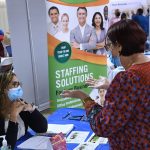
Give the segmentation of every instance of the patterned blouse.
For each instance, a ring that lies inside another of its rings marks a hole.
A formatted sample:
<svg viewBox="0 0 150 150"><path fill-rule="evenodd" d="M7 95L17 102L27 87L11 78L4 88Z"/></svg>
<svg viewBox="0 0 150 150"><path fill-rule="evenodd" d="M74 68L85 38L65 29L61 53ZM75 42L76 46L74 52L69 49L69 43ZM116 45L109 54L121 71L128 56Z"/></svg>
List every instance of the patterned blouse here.
<svg viewBox="0 0 150 150"><path fill-rule="evenodd" d="M99 136L108 137L110 146L112 150L150 150L150 62L145 63L131 66L128 70L118 73L112 82L106 93L104 106L103 108L99 105L89 99L84 106L85 106L86 112L92 128L95 133Z"/></svg>

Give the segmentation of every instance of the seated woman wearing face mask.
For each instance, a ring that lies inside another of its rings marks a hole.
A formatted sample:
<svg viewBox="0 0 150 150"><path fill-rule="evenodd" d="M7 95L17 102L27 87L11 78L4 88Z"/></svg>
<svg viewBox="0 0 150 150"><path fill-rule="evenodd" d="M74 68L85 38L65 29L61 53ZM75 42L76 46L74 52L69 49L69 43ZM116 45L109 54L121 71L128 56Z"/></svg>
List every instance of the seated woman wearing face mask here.
<svg viewBox="0 0 150 150"><path fill-rule="evenodd" d="M11 71L7 72L0 72L0 135L6 135L7 144L11 146L11 149L14 149L17 140L21 137L26 134L28 127L29 127L36 132L40 133L48 131L47 130L47 121L44 117L35 107L21 99L22 95L23 95L23 91L17 78L15 74ZM0 145L2 144L0 141Z"/></svg>

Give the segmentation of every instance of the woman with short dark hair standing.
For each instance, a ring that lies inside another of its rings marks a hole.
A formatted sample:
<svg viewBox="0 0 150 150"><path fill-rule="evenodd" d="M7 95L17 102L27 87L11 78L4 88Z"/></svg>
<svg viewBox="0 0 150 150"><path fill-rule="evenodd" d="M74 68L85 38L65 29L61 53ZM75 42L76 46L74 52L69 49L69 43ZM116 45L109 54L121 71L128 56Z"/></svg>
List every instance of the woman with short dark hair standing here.
<svg viewBox="0 0 150 150"><path fill-rule="evenodd" d="M91 127L96 134L104 137L108 137L110 146L112 150L148 150L150 147L150 141L149 137L150 131L150 59L144 55L144 51L146 39L146 35L139 25L135 22L131 20L122 20L112 25L109 29L107 34L106 43L106 49L112 51L112 55L119 55L120 59L123 66L126 70L117 74L113 80L110 85L104 79L98 87L108 89L105 98L104 107L97 104L86 94L81 91L64 91L62 94L63 97L71 97L80 98L82 101L86 111L87 117L90 121Z"/></svg>

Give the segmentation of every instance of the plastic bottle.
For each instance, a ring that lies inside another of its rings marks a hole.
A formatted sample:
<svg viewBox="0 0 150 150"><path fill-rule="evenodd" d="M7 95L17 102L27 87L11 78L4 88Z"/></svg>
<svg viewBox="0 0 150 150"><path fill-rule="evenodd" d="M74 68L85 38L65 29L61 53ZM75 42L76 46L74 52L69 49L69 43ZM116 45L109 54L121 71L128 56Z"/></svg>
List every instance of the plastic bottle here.
<svg viewBox="0 0 150 150"><path fill-rule="evenodd" d="M2 146L0 150L11 150L7 145L7 140L6 142L5 136L2 136L3 140L2 142Z"/></svg>

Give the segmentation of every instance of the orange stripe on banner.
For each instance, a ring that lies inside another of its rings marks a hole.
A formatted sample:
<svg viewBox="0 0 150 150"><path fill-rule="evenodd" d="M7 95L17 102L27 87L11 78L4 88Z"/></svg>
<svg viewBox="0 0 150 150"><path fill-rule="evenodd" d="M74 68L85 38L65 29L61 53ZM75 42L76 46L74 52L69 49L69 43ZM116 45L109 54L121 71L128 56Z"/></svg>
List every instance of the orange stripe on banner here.
<svg viewBox="0 0 150 150"><path fill-rule="evenodd" d="M96 64L100 64L105 65L107 64L107 61L106 56L93 54L91 53L85 52L75 48L72 48L72 53L71 58L72 60L76 59L81 60L92 63ZM56 38L49 34L48 35L48 55L50 56L54 56L54 50L56 46L60 43L60 41L56 39Z"/></svg>
<svg viewBox="0 0 150 150"><path fill-rule="evenodd" d="M81 7L85 7L98 6L106 4L110 3L109 2L109 0L97 0L93 2L90 2L78 4L73 4L65 2L63 2L60 0L48 0L49 2L53 2L54 3L68 6Z"/></svg>
<svg viewBox="0 0 150 150"><path fill-rule="evenodd" d="M105 65L107 64L106 56L93 54L91 53L86 52L73 48L72 49L72 54L71 59L77 59L92 63L96 64Z"/></svg>

